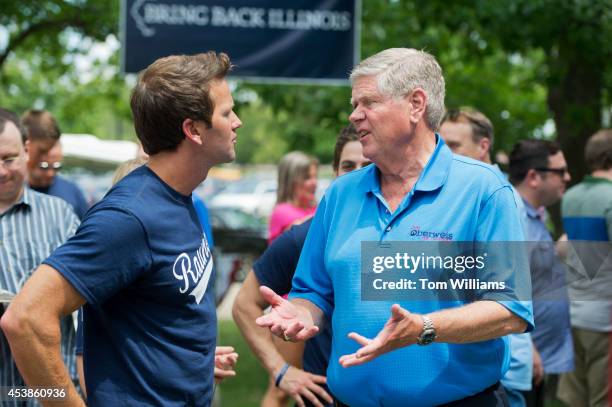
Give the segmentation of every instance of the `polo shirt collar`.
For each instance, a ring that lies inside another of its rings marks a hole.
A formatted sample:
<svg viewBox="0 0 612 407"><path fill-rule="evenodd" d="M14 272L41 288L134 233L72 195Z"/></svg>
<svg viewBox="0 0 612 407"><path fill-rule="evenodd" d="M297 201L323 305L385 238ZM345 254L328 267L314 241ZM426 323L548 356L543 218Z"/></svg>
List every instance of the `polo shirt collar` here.
<svg viewBox="0 0 612 407"><path fill-rule="evenodd" d="M528 217L534 219L540 219L541 215L539 211L531 205L528 201L523 198L522 198L525 208Z"/></svg>
<svg viewBox="0 0 612 407"><path fill-rule="evenodd" d="M589 183L612 183L612 181L606 178L599 177L595 177L591 175L586 175L583 181Z"/></svg>
<svg viewBox="0 0 612 407"><path fill-rule="evenodd" d="M436 146L430 158L421 173L414 187L414 191L433 191L442 187L448 177L453 157L452 153L443 140L436 132ZM381 192L380 181L380 170L374 165L366 167L368 172L364 178L363 186L365 191L376 194Z"/></svg>
<svg viewBox="0 0 612 407"><path fill-rule="evenodd" d="M29 187L25 186L24 185L24 190L22 195L20 199L16 203L16 205L22 204L31 208L33 199L32 195L32 191Z"/></svg>

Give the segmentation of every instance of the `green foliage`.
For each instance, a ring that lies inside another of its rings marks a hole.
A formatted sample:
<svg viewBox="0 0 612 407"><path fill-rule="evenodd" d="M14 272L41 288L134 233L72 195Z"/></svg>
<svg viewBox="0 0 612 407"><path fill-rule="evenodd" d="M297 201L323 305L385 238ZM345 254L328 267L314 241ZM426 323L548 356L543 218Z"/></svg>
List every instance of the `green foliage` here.
<svg viewBox="0 0 612 407"><path fill-rule="evenodd" d="M220 393L221 405L224 407L255 407L259 406L267 386L268 378L268 374L259 363L243 338L240 332L233 321L219 320L219 335L218 344L225 346L233 346L240 356L236 368L237 376L226 380L218 386Z"/></svg>
<svg viewBox="0 0 612 407"><path fill-rule="evenodd" d="M601 112L611 104L612 72L610 65L612 51L612 3L608 0L571 0L445 1L369 0L363 2L361 44L362 58L389 47L412 47L426 50L436 55L445 73L448 107L469 105L481 110L491 118L496 130L495 148L507 150L520 138L542 136L545 122L555 120L559 138L566 149L580 156L584 139L601 124ZM97 61L84 78L76 63L78 56L87 53L95 42L117 37L119 0L51 0L43 2L29 0L3 5L0 23L11 35L7 50L0 49L0 97L2 105L20 111L33 106L50 109L58 116L65 132L91 132L106 138L133 138L128 100L130 86L118 73L118 51L110 59ZM324 162L330 162L335 138L350 113L350 88L307 85L270 85L239 83L235 93L257 95L236 102L245 126L239 131L238 162L276 162L288 150L302 150L316 155ZM579 159L572 156L570 165L580 166Z"/></svg>

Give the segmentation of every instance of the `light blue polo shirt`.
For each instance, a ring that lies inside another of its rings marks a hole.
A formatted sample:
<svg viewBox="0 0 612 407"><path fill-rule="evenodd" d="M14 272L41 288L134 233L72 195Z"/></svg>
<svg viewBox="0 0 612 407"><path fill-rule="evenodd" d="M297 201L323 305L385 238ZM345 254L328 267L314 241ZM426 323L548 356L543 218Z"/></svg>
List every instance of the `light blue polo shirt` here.
<svg viewBox="0 0 612 407"><path fill-rule="evenodd" d="M391 214L381 192L378 168L373 165L340 177L329 188L318 208L304 246L293 282L290 297L310 300L321 309L332 322L333 340L329 367L327 372L328 384L333 394L343 402L352 406L430 406L460 399L479 392L499 381L509 366L508 338L502 338L470 344L435 343L428 346L408 346L383 355L363 365L344 368L337 362L340 356L355 352L360 346L346 335L354 331L368 337L374 337L388 320L392 301L361 301L361 241L415 241L427 236L440 236L455 241L523 241L521 225L510 185L489 165L461 156L453 155L440 137L436 135L436 148L411 192L407 194L395 212ZM460 306L461 302L439 301L404 301L399 304L408 311L423 314L445 308ZM528 301L515 301L502 304L528 322L528 330L533 329L532 309ZM524 274L523 280L529 280L528 269L514 271Z"/></svg>

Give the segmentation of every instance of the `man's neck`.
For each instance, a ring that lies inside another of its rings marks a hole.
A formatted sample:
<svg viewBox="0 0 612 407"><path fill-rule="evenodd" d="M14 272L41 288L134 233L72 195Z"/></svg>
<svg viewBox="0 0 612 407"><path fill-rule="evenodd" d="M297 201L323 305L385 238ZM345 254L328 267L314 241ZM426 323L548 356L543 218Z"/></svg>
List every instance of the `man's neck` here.
<svg viewBox="0 0 612 407"><path fill-rule="evenodd" d="M607 179L612 181L612 168L605 170L597 170L593 171L591 175L592 177L601 178Z"/></svg>
<svg viewBox="0 0 612 407"><path fill-rule="evenodd" d="M3 199L0 199L0 214L4 214L7 211L20 200L23 194L24 189L23 187L16 193L18 194L11 196L13 197L3 197Z"/></svg>
<svg viewBox="0 0 612 407"><path fill-rule="evenodd" d="M434 152L436 146L435 135L432 131L427 131L416 135L412 140L396 153L391 156L386 158L382 164L377 163L380 173L380 179L381 191L391 210L395 211L403 199L413 188L421 173Z"/></svg>
<svg viewBox="0 0 612 407"><path fill-rule="evenodd" d="M185 196L190 195L193 191L206 177L208 172L211 167L204 164L198 166L198 161L197 157L188 157L180 151L164 151L153 155L149 158L148 167L170 187Z"/></svg>
<svg viewBox="0 0 612 407"><path fill-rule="evenodd" d="M541 203L537 196L537 194L527 186L523 184L518 184L516 188L522 198L534 208L538 209L541 205Z"/></svg>
<svg viewBox="0 0 612 407"><path fill-rule="evenodd" d="M404 184L418 178L432 155L436 147L435 134L431 131L415 134L413 139L402 148L392 152L390 157L386 157L383 163L376 163L381 173L381 185L386 184Z"/></svg>

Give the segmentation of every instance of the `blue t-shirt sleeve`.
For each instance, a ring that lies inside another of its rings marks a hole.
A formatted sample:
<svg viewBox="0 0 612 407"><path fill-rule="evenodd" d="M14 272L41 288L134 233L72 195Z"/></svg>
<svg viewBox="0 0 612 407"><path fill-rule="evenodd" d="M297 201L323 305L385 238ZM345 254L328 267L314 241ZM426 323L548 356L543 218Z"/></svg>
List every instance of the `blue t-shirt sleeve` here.
<svg viewBox="0 0 612 407"><path fill-rule="evenodd" d="M334 306L333 293L334 295L332 280L325 266L326 246L327 241L326 196L320 202L306 238L292 283L292 287L289 296L291 298L300 298L308 300L314 304L323 311L330 321Z"/></svg>
<svg viewBox="0 0 612 407"><path fill-rule="evenodd" d="M476 241L485 243L488 252L487 267L478 277L483 281L505 282L506 290L501 298L499 292L479 291L480 299L497 301L527 322L527 332L532 331L534 327L533 312L531 298L531 281L528 257L525 247L521 220L515 197L510 186L506 185L494 191L484 203L479 214Z"/></svg>
<svg viewBox="0 0 612 407"><path fill-rule="evenodd" d="M192 196L192 201L198 217L199 222L204 233L207 239L209 247L211 251L214 249L214 243L212 229L209 215L208 210L203 200L193 193Z"/></svg>
<svg viewBox="0 0 612 407"><path fill-rule="evenodd" d="M280 295L288 294L291 289L291 283L299 258L303 243L303 238L299 241L298 231L300 226L295 226L274 240L257 262L253 265L253 269L259 283L268 287Z"/></svg>
<svg viewBox="0 0 612 407"><path fill-rule="evenodd" d="M131 213L115 208L104 208L91 213L81 225L74 236L56 250L44 262L55 269L66 278L77 291L90 303L96 305L101 303L138 278L152 263L145 231L141 223Z"/></svg>

